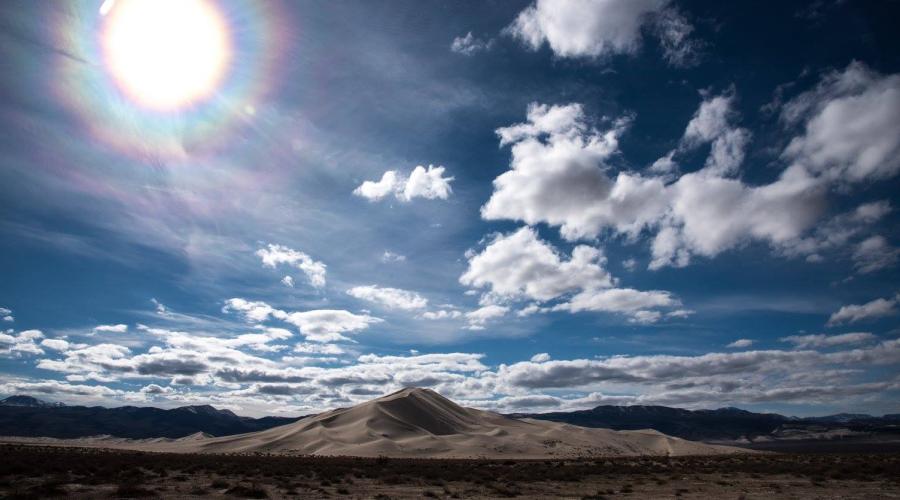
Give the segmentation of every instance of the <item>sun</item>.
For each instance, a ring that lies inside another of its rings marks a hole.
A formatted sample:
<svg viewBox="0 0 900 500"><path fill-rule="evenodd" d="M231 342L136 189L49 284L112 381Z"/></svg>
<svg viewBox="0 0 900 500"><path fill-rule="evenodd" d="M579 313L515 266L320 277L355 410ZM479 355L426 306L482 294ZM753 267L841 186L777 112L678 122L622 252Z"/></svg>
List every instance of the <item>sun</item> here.
<svg viewBox="0 0 900 500"><path fill-rule="evenodd" d="M128 96L143 106L160 111L172 111L203 100L212 94L225 76L231 57L229 34L224 16L210 0L107 0L100 9L103 16L102 46L105 64L118 85Z"/></svg>

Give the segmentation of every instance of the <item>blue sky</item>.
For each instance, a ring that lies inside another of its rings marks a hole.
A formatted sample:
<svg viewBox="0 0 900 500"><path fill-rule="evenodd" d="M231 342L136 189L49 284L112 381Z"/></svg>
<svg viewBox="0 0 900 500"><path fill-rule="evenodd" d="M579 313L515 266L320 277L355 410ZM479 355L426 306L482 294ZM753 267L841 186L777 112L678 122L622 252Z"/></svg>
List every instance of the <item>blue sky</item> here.
<svg viewBox="0 0 900 500"><path fill-rule="evenodd" d="M193 2L214 15L228 42L221 70L204 93L163 109L154 92L194 69L155 71L108 35L136 0L98 2L6 2L0 25L0 125L0 394L26 393L69 403L174 406L209 403L248 414L297 414L349 404L407 385L429 386L468 405L505 411L577 409L603 404L660 404L690 408L732 406L802 415L840 412L900 413L898 176L900 169L900 43L891 22L899 9L891 2L782 2L775 4L664 1L410 2ZM196 40L189 37L175 55L190 54ZM153 32L138 48L160 49Z"/></svg>

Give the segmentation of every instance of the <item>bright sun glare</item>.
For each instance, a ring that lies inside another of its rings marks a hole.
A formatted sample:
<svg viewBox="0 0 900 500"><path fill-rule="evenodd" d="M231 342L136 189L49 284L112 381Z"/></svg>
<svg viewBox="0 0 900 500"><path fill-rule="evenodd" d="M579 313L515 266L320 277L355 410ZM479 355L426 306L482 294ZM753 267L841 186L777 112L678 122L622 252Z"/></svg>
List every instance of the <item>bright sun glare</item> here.
<svg viewBox="0 0 900 500"><path fill-rule="evenodd" d="M129 96L144 106L162 111L174 110L209 96L221 81L230 60L230 42L226 23L220 11L208 0L107 0L100 9L104 16L103 47L106 64L117 82Z"/></svg>

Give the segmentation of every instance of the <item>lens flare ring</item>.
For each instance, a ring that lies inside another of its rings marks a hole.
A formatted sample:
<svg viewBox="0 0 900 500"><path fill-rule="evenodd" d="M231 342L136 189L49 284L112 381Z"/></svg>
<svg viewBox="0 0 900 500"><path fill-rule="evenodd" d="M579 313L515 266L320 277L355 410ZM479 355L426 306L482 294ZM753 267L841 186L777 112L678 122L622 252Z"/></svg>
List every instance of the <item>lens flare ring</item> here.
<svg viewBox="0 0 900 500"><path fill-rule="evenodd" d="M55 96L80 118L94 138L133 158L178 158L216 152L248 124L249 115L243 110L257 107L276 86L284 66L279 63L290 30L296 29L278 2L243 0L105 0L102 4L72 3L66 15L52 16L58 44L68 48L75 57L61 58L50 87Z"/></svg>

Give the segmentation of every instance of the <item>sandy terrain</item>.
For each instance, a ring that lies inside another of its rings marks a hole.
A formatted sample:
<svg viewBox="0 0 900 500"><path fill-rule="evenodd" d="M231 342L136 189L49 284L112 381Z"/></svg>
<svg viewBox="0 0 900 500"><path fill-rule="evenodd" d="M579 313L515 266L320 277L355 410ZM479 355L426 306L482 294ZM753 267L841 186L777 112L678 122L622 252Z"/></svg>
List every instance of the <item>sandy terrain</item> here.
<svg viewBox="0 0 900 500"><path fill-rule="evenodd" d="M130 440L105 437L68 440L21 438L1 438L5 442L66 445L181 453L271 453L295 455L426 458L514 458L519 459L561 457L710 455L749 452L743 449L704 444L668 436L653 430L626 431L586 428L553 422L527 419L517 420L494 413L462 407L431 390L410 388L350 408L334 410L306 418L291 424L258 432L214 438L197 434L179 439Z"/></svg>

